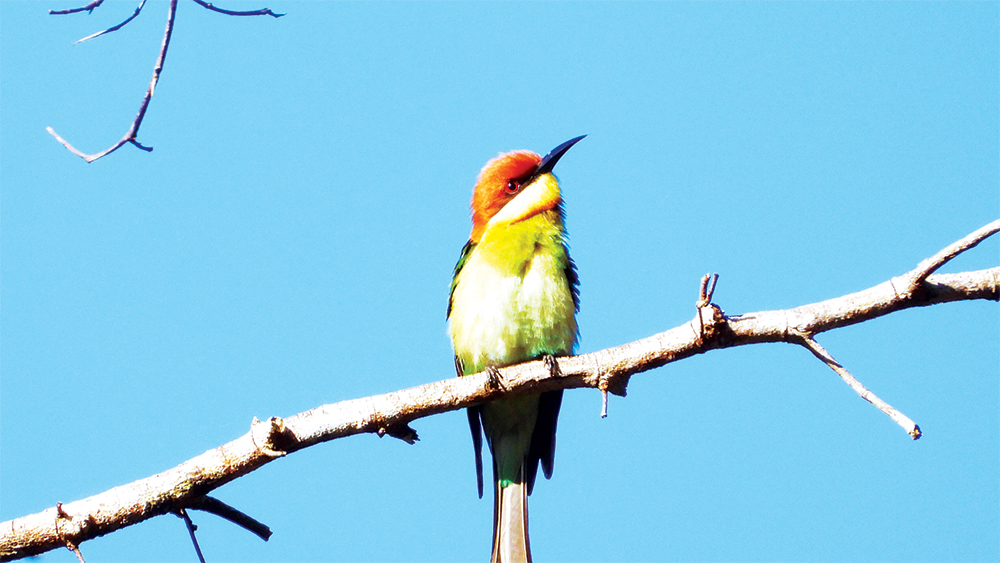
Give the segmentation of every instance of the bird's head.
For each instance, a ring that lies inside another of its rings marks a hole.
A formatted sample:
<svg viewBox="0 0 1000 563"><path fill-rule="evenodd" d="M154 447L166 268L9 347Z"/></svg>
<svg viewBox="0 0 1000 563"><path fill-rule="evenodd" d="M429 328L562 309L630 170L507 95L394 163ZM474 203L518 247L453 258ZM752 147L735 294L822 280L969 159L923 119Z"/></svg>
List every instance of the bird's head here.
<svg viewBox="0 0 1000 563"><path fill-rule="evenodd" d="M473 228L470 239L477 243L488 226L499 222L513 223L558 206L561 201L558 183L552 172L555 165L566 151L586 135L577 137L559 145L543 158L534 152L521 150L501 154L488 162L479 174L472 200Z"/></svg>

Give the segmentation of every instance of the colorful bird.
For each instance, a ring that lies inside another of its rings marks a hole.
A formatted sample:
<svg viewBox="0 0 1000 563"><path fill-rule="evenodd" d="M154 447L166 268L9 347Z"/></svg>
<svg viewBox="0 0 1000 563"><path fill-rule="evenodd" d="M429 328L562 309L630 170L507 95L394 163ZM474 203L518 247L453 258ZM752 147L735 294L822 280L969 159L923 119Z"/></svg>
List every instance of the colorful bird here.
<svg viewBox="0 0 1000 563"><path fill-rule="evenodd" d="M490 160L479 174L472 200L473 229L455 268L448 308L449 329L454 348L456 368L460 376L532 360L572 354L577 342L578 281L574 263L569 256L559 184L552 171L558 160L584 135L561 144L543 158L531 151L513 151ZM540 461L546 479L552 476L556 428L562 393L561 389L540 394L496 401L467 409L474 444L479 495L483 495L481 428L493 457L494 487L494 529L492 561L510 563L531 560L528 536L527 495L531 493Z"/></svg>

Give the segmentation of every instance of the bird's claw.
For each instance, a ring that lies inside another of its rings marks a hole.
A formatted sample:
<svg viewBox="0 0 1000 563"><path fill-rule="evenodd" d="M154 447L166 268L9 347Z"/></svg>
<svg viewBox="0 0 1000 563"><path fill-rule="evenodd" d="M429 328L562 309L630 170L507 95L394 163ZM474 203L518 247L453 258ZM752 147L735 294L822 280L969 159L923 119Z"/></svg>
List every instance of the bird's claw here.
<svg viewBox="0 0 1000 563"><path fill-rule="evenodd" d="M542 359L544 364L549 371L552 377L561 377L562 373L559 367L557 359L552 354L546 354Z"/></svg>
<svg viewBox="0 0 1000 563"><path fill-rule="evenodd" d="M493 390L498 390L503 387L501 375L498 369L494 366L487 366L486 371L488 376L487 381L487 387Z"/></svg>

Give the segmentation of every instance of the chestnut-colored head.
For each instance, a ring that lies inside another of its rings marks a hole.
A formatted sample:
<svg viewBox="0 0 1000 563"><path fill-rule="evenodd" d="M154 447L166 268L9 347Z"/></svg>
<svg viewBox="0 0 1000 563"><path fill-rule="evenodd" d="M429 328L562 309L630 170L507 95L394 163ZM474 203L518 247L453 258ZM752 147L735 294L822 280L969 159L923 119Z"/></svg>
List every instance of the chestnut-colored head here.
<svg viewBox="0 0 1000 563"><path fill-rule="evenodd" d="M478 241L490 220L507 204L521 193L523 186L522 182L528 179L537 168L542 159L540 155L530 151L521 150L501 154L487 162L478 177L472 200L473 230L471 240Z"/></svg>
<svg viewBox="0 0 1000 563"><path fill-rule="evenodd" d="M487 162L478 177L472 200L473 228L470 238L473 242L478 242L491 221L504 211L500 218L510 222L519 221L538 213L554 208L561 202L558 184L551 173L556 163L567 150L585 136L580 136L559 145L543 158L534 152L522 150L503 153Z"/></svg>

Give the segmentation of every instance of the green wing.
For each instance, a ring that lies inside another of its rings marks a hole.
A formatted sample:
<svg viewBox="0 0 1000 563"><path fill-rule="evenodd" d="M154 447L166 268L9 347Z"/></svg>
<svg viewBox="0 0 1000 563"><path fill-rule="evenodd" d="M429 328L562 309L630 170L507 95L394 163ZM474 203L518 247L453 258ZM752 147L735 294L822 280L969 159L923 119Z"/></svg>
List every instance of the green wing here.
<svg viewBox="0 0 1000 563"><path fill-rule="evenodd" d="M468 419L473 440L479 499L482 498L484 490L482 452L482 433L480 421L481 413L481 407L477 405L467 409ZM470 240L464 246L455 268L450 290L447 312L449 318L453 302L453 298L459 275L476 245ZM464 366L456 354L455 365L458 376L464 375Z"/></svg>
<svg viewBox="0 0 1000 563"><path fill-rule="evenodd" d="M450 313L452 309L454 291L457 285L458 277L460 272L466 263L476 245L475 243L470 240L464 245L461 255L455 267L452 281L450 291L446 318L450 317ZM460 370L458 375L463 375Z"/></svg>

